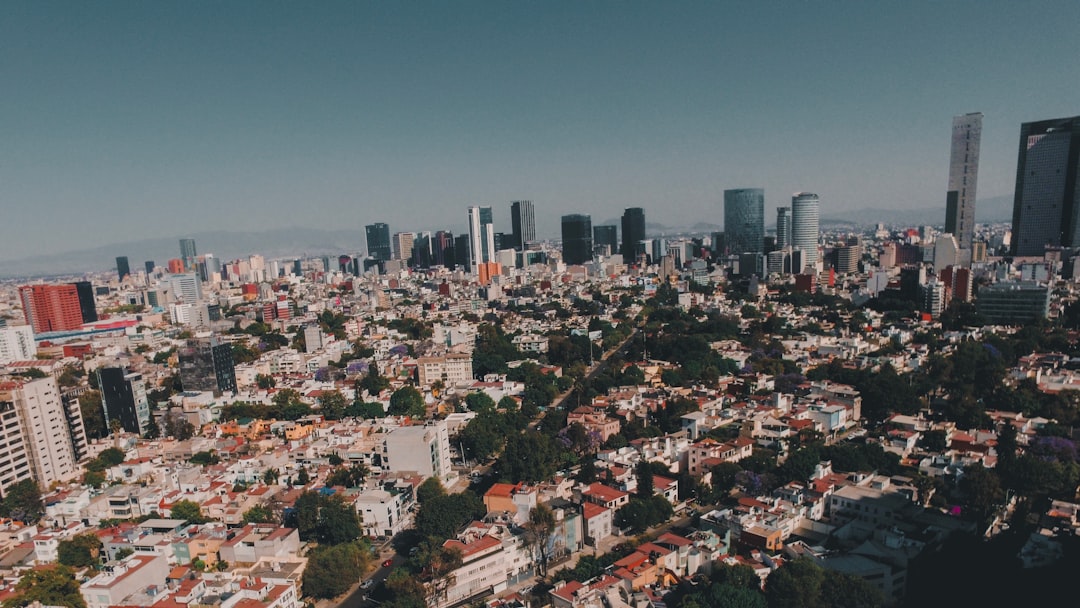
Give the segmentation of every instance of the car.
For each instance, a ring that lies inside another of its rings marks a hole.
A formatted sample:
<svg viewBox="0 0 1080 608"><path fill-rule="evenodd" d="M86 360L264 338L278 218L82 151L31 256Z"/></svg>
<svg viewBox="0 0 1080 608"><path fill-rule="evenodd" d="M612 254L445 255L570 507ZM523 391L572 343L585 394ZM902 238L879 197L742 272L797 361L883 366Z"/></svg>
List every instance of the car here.
<svg viewBox="0 0 1080 608"><path fill-rule="evenodd" d="M374 586L375 581L371 579L366 579L368 580L365 580L361 583L360 588L364 589L368 589Z"/></svg>
<svg viewBox="0 0 1080 608"><path fill-rule="evenodd" d="M393 560L391 559L387 559L382 563L382 567L391 567L393 564Z"/></svg>

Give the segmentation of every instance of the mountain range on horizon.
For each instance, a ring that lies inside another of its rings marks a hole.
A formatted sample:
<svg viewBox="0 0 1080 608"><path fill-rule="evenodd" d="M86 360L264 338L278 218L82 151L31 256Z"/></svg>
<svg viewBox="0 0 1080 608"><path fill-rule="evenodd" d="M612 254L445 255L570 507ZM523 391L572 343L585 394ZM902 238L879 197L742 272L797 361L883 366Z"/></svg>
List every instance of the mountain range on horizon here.
<svg viewBox="0 0 1080 608"><path fill-rule="evenodd" d="M72 275L104 271L115 267L115 257L127 256L132 269L141 268L145 260L153 260L162 267L168 259L178 257L178 240L182 237L195 239L199 253L212 253L220 259L229 260L253 254L260 254L269 259L362 252L364 245L364 230L360 227L356 229L326 229L303 227L292 227L260 231L210 231L173 237L152 238L26 258L0 260L0 278L12 278ZM944 207L906 210L866 208L841 214L822 214L822 225L837 225L870 226L879 223L914 226L943 224ZM1011 196L999 196L980 200L976 208L979 222L985 223L1011 220L1013 200ZM649 236L709 233L723 229L721 225L701 221L689 226L669 226L649 221L646 226ZM593 225L618 225L618 218Z"/></svg>

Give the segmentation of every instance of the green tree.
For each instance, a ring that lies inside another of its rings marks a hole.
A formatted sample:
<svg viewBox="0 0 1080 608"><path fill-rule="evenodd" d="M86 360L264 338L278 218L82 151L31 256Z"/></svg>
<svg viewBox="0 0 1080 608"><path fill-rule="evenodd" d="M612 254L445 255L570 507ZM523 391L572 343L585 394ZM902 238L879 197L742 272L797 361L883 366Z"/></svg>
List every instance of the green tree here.
<svg viewBox="0 0 1080 608"><path fill-rule="evenodd" d="M46 512L39 487L33 480L26 479L8 486L2 500L0 500L0 516L7 517L30 524L36 524Z"/></svg>
<svg viewBox="0 0 1080 608"><path fill-rule="evenodd" d="M356 510L351 506L339 495L321 497L316 528L316 537L319 543L325 545L338 545L354 541L360 537L362 532Z"/></svg>
<svg viewBox="0 0 1080 608"><path fill-rule="evenodd" d="M242 520L244 524L257 523L275 523L276 518L270 509L263 505L257 505L252 507L243 513Z"/></svg>
<svg viewBox="0 0 1080 608"><path fill-rule="evenodd" d="M428 503L433 499L445 496L447 492L437 477L429 477L418 486L416 496L418 502L422 504Z"/></svg>
<svg viewBox="0 0 1080 608"><path fill-rule="evenodd" d="M539 576L546 577L548 565L551 557L550 552L550 540L555 528L555 518L551 509L543 504L539 504L530 510L528 521L523 525L525 544L529 549L534 563L537 567Z"/></svg>
<svg viewBox="0 0 1080 608"><path fill-rule="evenodd" d="M3 601L3 608L19 608L29 606L36 602L48 606L63 606L71 608L86 608L86 604L80 592L80 587L71 569L63 565L58 565L53 568L32 569L24 573L15 587L15 594Z"/></svg>
<svg viewBox="0 0 1080 608"><path fill-rule="evenodd" d="M58 545L58 563L75 568L83 568L97 563L100 557L100 552L103 546L99 538L93 534L82 534L69 539L60 541Z"/></svg>
<svg viewBox="0 0 1080 608"><path fill-rule="evenodd" d="M371 552L365 543L353 542L336 545L316 547L308 556L308 565L303 578L303 594L318 599L329 599L339 596L349 589L363 574L368 567L371 559Z"/></svg>
<svg viewBox="0 0 1080 608"><path fill-rule="evenodd" d="M556 470L558 453L553 440L546 434L536 432L513 433L507 439L503 453L496 464L496 470L500 479L508 482L513 481L537 482L548 479Z"/></svg>
<svg viewBox="0 0 1080 608"><path fill-rule="evenodd" d="M271 389L276 387L276 381L271 375L261 374L257 374L255 378L256 384L259 389L266 390Z"/></svg>
<svg viewBox="0 0 1080 608"><path fill-rule="evenodd" d="M175 519L181 519L193 524L199 524L204 523L208 520L204 516L201 510L201 506L196 502L184 499L173 504L171 510L171 517Z"/></svg>
<svg viewBox="0 0 1080 608"><path fill-rule="evenodd" d="M384 377L380 374L377 366L373 362L369 367L368 372L364 377L357 381L357 386L358 392L365 391L372 397L377 397L381 392L389 387L389 380Z"/></svg>
<svg viewBox="0 0 1080 608"><path fill-rule="evenodd" d="M306 541L315 540L316 531L319 520L319 510L321 502L321 496L315 491L305 491L296 500L293 507L288 513L286 525L297 529L301 540Z"/></svg>
<svg viewBox="0 0 1080 608"><path fill-rule="evenodd" d="M408 416L416 418L420 418L424 416L426 410L423 398L417 389L410 385L406 385L394 392L391 397L388 410L388 414L395 416Z"/></svg>
<svg viewBox="0 0 1080 608"><path fill-rule="evenodd" d="M87 390L79 396L80 409L88 439L99 439L109 436L109 430L106 421L101 393L97 390ZM96 374L91 374L91 377L96 377Z"/></svg>
<svg viewBox="0 0 1080 608"><path fill-rule="evenodd" d="M319 410L327 420L339 420L344 416L347 404L346 400L340 391L324 391L318 398Z"/></svg>
<svg viewBox="0 0 1080 608"><path fill-rule="evenodd" d="M481 412L494 411L496 404L492 397L481 391L468 394L465 399L466 404L471 412Z"/></svg>

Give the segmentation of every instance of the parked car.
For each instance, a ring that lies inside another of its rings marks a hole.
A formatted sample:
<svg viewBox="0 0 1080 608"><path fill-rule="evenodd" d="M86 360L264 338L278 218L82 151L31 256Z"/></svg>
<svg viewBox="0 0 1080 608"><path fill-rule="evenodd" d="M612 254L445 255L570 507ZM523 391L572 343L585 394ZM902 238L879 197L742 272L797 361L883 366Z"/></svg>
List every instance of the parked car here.
<svg viewBox="0 0 1080 608"><path fill-rule="evenodd" d="M391 559L386 559L382 564L383 567L391 567L393 564L393 560Z"/></svg>

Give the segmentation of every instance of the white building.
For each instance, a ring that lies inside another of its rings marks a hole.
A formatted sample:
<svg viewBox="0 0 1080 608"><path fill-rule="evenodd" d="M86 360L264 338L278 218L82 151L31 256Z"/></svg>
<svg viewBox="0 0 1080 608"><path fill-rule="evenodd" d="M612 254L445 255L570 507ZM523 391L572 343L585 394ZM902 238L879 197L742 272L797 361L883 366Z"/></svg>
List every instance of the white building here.
<svg viewBox="0 0 1080 608"><path fill-rule="evenodd" d="M413 472L426 477L434 476L445 482L452 476L449 436L446 421L433 421L421 426L410 426L394 428L386 437L386 453L388 470L395 473Z"/></svg>
<svg viewBox="0 0 1080 608"><path fill-rule="evenodd" d="M104 571L81 585L80 591L89 608L107 608L112 605L123 603L124 599L154 585L164 585L169 569L165 556L159 555L143 555L131 555L121 563L106 566Z"/></svg>
<svg viewBox="0 0 1080 608"><path fill-rule="evenodd" d="M365 491L356 497L355 501L356 509L361 518L363 531L365 535L373 537L391 537L411 526L406 495L400 492L395 494L384 490L376 489Z"/></svg>
<svg viewBox="0 0 1080 608"><path fill-rule="evenodd" d="M472 382L472 354L451 353L441 357L422 357L417 360L419 382L421 386L427 386L437 380L441 380L447 387Z"/></svg>
<svg viewBox="0 0 1080 608"><path fill-rule="evenodd" d="M34 341L32 327L28 325L17 326L0 328L0 365L18 361L25 361L34 359L36 352L36 345Z"/></svg>
<svg viewBox="0 0 1080 608"><path fill-rule="evenodd" d="M68 424L67 414L54 378L48 377L24 382L8 383L0 386L0 402L12 403L17 416L24 450L34 478L41 487L47 487L54 482L72 480L80 474L73 446L72 436ZM8 441L7 450L13 450L13 446Z"/></svg>

